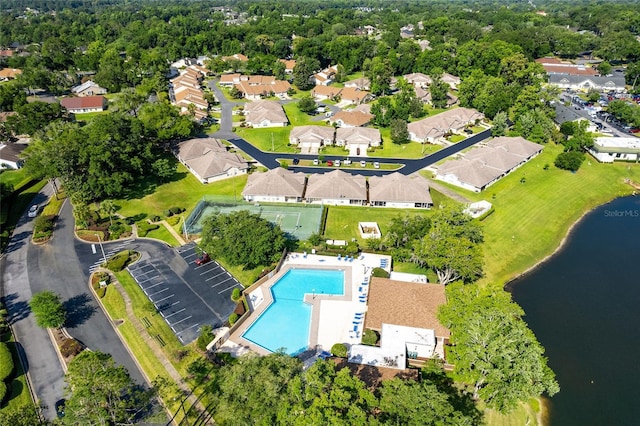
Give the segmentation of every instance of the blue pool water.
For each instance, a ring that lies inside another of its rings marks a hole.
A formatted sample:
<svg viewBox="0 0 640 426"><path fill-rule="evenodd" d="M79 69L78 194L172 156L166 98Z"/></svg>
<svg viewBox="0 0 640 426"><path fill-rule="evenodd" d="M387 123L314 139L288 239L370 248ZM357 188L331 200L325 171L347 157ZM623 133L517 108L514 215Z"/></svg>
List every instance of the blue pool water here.
<svg viewBox="0 0 640 426"><path fill-rule="evenodd" d="M271 288L273 302L261 315L243 334L244 338L272 352L282 349L288 354L295 355L307 349L309 345L309 336L312 306L303 302L305 294L344 295L344 271L337 270L291 269L276 283Z"/></svg>

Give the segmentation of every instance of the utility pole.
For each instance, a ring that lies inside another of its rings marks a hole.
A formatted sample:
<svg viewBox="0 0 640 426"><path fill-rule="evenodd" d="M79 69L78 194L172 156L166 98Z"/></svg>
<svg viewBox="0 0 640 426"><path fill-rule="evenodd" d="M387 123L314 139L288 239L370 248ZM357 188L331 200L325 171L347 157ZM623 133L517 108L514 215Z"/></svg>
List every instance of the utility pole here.
<svg viewBox="0 0 640 426"><path fill-rule="evenodd" d="M103 247L103 245L101 239L100 234L96 233L95 235L98 237L99 243L103 257L105 265L106 267L107 260Z"/></svg>

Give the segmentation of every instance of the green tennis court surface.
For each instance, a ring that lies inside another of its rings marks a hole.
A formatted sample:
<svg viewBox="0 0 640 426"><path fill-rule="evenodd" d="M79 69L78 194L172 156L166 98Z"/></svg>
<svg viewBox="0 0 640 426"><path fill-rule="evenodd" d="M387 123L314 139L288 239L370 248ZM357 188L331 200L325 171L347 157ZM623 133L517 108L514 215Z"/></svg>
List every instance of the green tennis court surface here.
<svg viewBox="0 0 640 426"><path fill-rule="evenodd" d="M186 220L186 231L195 234L202 232L202 221L208 216L217 212L224 214L241 210L246 210L263 218L280 227L284 232L301 240L307 239L310 235L319 231L322 212L322 205L299 205L277 204L249 203L241 201L202 199Z"/></svg>

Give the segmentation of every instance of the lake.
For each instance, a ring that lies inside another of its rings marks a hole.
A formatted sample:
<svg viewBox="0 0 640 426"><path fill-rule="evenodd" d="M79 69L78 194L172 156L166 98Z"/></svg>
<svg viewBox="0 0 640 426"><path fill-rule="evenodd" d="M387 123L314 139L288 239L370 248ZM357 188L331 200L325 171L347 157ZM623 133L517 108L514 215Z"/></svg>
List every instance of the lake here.
<svg viewBox="0 0 640 426"><path fill-rule="evenodd" d="M551 367L556 374L561 390L550 401L550 425L640 425L640 196L618 199L592 211L573 229L564 248L539 267L508 285L514 299L526 312L525 319L544 347Z"/></svg>

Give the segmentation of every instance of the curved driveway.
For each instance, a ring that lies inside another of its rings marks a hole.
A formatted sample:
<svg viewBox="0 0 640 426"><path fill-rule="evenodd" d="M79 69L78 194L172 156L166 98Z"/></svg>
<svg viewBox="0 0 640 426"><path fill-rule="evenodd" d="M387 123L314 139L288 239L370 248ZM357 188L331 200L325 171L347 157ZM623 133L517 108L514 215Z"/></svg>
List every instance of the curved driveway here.
<svg viewBox="0 0 640 426"><path fill-rule="evenodd" d="M319 155L307 155L291 153L270 153L262 151L233 132L232 121L232 114L233 106L240 102L233 102L228 100L217 86L214 81L210 81L208 85L220 103L222 111L219 131L210 135L220 139L225 139L244 152L268 169L273 169L280 166L278 159L291 159L296 158L310 160L316 159ZM379 176L395 172L407 175L417 172L433 164L489 138L491 134L491 129L487 129L462 141L444 148L432 154L419 159L368 157L358 157L357 161L364 160L368 162L375 161L381 163L403 164L401 168L397 170L363 169L353 168L341 168L341 170L353 174L372 176ZM337 168L333 167L303 167L290 165L289 169L306 173L323 173ZM325 160L342 160L349 156L343 155L337 156L331 155L323 155ZM351 158L356 161L355 157Z"/></svg>

